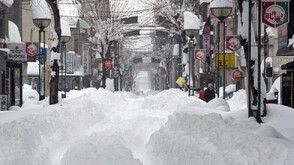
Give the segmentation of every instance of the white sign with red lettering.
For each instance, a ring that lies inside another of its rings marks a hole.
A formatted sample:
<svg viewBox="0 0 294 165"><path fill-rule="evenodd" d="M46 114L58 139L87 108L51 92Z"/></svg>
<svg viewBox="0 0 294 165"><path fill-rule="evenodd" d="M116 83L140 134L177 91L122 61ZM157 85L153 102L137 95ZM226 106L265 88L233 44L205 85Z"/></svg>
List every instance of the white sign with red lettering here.
<svg viewBox="0 0 294 165"><path fill-rule="evenodd" d="M241 79L243 76L243 72L241 70L237 69L233 71L232 74L232 79L237 80L235 81L241 80Z"/></svg>

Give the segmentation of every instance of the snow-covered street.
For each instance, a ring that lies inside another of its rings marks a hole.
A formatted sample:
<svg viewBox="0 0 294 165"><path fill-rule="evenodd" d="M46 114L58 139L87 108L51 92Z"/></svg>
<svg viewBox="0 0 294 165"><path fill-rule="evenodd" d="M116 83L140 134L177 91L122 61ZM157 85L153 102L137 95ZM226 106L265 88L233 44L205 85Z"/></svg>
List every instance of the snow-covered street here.
<svg viewBox="0 0 294 165"><path fill-rule="evenodd" d="M160 92L150 91L140 95L128 92L112 92L107 90L90 88L79 91L71 91L66 99L62 99L57 105L48 105L48 98L40 102L29 98L20 110L0 112L0 165L7 165L95 165L137 165L141 164L150 165L209 164L213 165L218 164L222 165L235 164L282 164L289 165L294 164L294 123L292 119L294 115L293 109L279 105L269 105L268 117L263 119L265 123L260 125L252 118L247 119L246 101L243 101L246 97L244 89L235 93L232 99L228 100L229 107L222 100L215 99L208 104L195 97L188 97L187 94L177 89L172 89Z"/></svg>

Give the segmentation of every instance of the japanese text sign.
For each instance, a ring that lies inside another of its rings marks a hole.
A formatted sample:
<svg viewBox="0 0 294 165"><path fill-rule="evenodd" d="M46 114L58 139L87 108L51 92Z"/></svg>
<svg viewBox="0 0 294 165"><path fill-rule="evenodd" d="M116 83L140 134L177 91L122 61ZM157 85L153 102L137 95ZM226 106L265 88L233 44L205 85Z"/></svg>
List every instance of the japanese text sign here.
<svg viewBox="0 0 294 165"><path fill-rule="evenodd" d="M276 28L288 23L289 21L289 1L263 1L262 4L262 22L267 25L271 27Z"/></svg>

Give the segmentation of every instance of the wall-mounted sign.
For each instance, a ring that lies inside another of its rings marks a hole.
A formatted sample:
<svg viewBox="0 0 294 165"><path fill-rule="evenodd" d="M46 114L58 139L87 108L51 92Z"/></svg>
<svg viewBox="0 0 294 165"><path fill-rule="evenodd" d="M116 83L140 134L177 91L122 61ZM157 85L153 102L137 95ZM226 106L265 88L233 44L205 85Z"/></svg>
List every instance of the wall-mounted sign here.
<svg viewBox="0 0 294 165"><path fill-rule="evenodd" d="M235 81L241 80L241 79L243 76L243 72L241 70L237 69L235 70L233 70L232 75L231 75L233 80L237 80Z"/></svg>
<svg viewBox="0 0 294 165"><path fill-rule="evenodd" d="M82 49L82 59L84 74L87 74L85 75L89 74L89 67L90 69L89 62L89 48L90 48L89 44L83 44Z"/></svg>
<svg viewBox="0 0 294 165"><path fill-rule="evenodd" d="M202 41L203 45L203 49L207 50L206 51L206 56L210 56L210 24L206 26L204 26L203 33L203 43Z"/></svg>
<svg viewBox="0 0 294 165"><path fill-rule="evenodd" d="M26 45L27 61L30 62L36 62L36 56L38 52L39 48L39 47L38 43L34 42L35 43L31 42L27 42Z"/></svg>
<svg viewBox="0 0 294 165"><path fill-rule="evenodd" d="M233 54L225 54L225 66L226 64L225 68L234 68L235 66L235 55ZM223 60L223 54L216 54L216 68L223 68L224 63ZM218 55L219 57L219 62L218 59Z"/></svg>
<svg viewBox="0 0 294 165"><path fill-rule="evenodd" d="M262 22L271 27L276 28L288 23L289 21L289 1L263 1L262 4Z"/></svg>
<svg viewBox="0 0 294 165"><path fill-rule="evenodd" d="M240 36L234 35L229 35L231 36L226 36L226 47L228 50L235 51L241 48L240 40Z"/></svg>
<svg viewBox="0 0 294 165"><path fill-rule="evenodd" d="M8 59L10 60L23 62L21 61L27 61L26 48L25 44L21 43L7 43L7 48L11 50L10 51L8 55Z"/></svg>
<svg viewBox="0 0 294 165"><path fill-rule="evenodd" d="M8 104L7 95L0 95L0 111L4 111L8 110Z"/></svg>
<svg viewBox="0 0 294 165"><path fill-rule="evenodd" d="M47 48L45 48L45 53L44 51L44 48L41 48L40 50L40 54L42 55L39 55L39 53L37 53L36 58L38 61L41 61L41 64L42 63L47 60ZM41 60L40 59L40 57L38 56L41 56ZM45 54L45 55L44 57L44 52Z"/></svg>
<svg viewBox="0 0 294 165"><path fill-rule="evenodd" d="M205 57L206 55L206 50L204 49L196 49L194 52L194 59L198 60L199 61Z"/></svg>

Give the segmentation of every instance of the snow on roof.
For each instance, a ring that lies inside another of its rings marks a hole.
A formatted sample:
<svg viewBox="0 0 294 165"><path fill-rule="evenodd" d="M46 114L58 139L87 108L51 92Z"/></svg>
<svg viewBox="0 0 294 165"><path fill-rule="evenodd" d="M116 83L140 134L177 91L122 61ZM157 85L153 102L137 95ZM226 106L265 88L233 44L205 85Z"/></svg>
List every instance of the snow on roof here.
<svg viewBox="0 0 294 165"><path fill-rule="evenodd" d="M9 31L8 29L9 33L8 31L9 35L9 42L14 42L21 43L21 38L19 30L16 24L11 21L8 21L8 25L9 29L8 27Z"/></svg>
<svg viewBox="0 0 294 165"><path fill-rule="evenodd" d="M0 4L1 3L8 7L8 8L11 7L14 1L12 0L0 0Z"/></svg>
<svg viewBox="0 0 294 165"><path fill-rule="evenodd" d="M232 7L233 5L232 0L215 0L211 2L210 7L211 8L219 8Z"/></svg>
<svg viewBox="0 0 294 165"><path fill-rule="evenodd" d="M72 0L63 0L58 2L58 6L60 15L60 17L68 23L71 28L76 28L77 22L80 19L77 19L81 16L79 14L78 7L81 5L77 2L75 3L74 4Z"/></svg>
<svg viewBox="0 0 294 165"><path fill-rule="evenodd" d="M71 36L71 33L69 24L64 20L60 20L61 26L61 36Z"/></svg>
<svg viewBox="0 0 294 165"><path fill-rule="evenodd" d="M46 1L44 0L31 0L31 7L32 15L32 19L51 19L51 15Z"/></svg>
<svg viewBox="0 0 294 165"><path fill-rule="evenodd" d="M185 31L187 29L197 29L199 30L201 26L201 23L199 19L194 13L187 11L185 11L184 14L184 27Z"/></svg>

